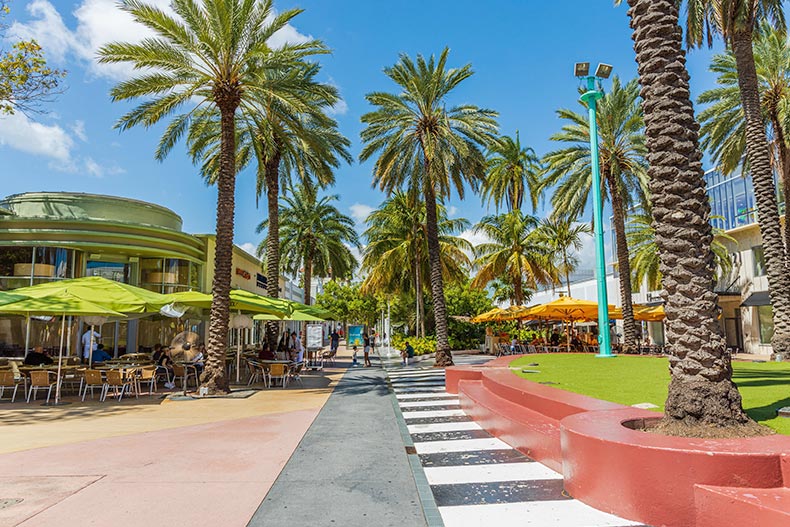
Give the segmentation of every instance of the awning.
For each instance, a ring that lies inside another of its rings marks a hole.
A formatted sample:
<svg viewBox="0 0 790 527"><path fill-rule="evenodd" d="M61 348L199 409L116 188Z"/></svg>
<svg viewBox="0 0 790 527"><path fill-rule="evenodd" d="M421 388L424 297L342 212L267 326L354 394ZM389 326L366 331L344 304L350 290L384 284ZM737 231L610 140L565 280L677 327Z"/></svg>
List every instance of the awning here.
<svg viewBox="0 0 790 527"><path fill-rule="evenodd" d="M741 305L741 307L749 307L771 305L768 291L763 291L752 293Z"/></svg>

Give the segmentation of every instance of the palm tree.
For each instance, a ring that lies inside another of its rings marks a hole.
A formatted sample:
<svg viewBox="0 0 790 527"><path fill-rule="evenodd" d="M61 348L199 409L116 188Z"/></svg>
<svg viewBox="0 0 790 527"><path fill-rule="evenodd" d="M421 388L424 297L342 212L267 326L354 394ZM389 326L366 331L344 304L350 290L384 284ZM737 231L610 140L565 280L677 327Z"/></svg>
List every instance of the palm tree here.
<svg viewBox="0 0 790 527"><path fill-rule="evenodd" d="M445 99L465 80L473 74L470 65L448 69L446 65L449 51L446 47L437 59L432 55L428 60L418 54L416 62L404 54L395 65L384 70L402 91L397 94L378 92L367 94L366 99L377 108L361 117L366 126L361 135L364 145L359 158L364 161L379 153L374 166L374 183L388 193L403 186L408 178L412 187L419 188L424 197L431 287L437 340L436 365L442 367L453 364L448 339L446 307L444 294L440 245L437 227L437 201L449 196L452 187L463 199L466 183L475 188L484 176L486 163L482 149L493 141L497 130L496 113L467 103L447 109Z"/></svg>
<svg viewBox="0 0 790 527"><path fill-rule="evenodd" d="M742 164L744 174L749 170L746 154L746 136L744 118L741 101L736 60L732 51L713 56L710 71L718 75L717 87L702 93L698 99L698 103L710 105L698 114L701 125L701 144L724 173L732 173ZM788 150L787 139L790 128L788 109L790 102L790 45L785 34L763 22L754 44L754 56L760 91L760 98L765 126L770 127L771 159L777 161L776 166L783 182L785 214L790 210L790 157ZM790 229L785 229L784 237L786 252L790 247Z"/></svg>
<svg viewBox="0 0 790 527"><path fill-rule="evenodd" d="M551 247L545 243L537 230L539 223L535 217L523 214L518 208L506 214L484 216L475 227L475 231L485 235L491 240L475 247L477 273L470 285L482 289L498 277L505 276L513 284L515 305L522 305L525 298L524 287L535 290L539 284L547 285L555 282L556 270L553 265Z"/></svg>
<svg viewBox="0 0 790 527"><path fill-rule="evenodd" d="M308 183L295 185L290 195L286 195L281 199L279 216L283 219L279 222L281 265L283 272L294 276L303 269L304 304L311 305L311 283L313 275L320 277L335 277L339 279L349 278L356 267L356 259L349 248L362 249L355 228L353 219L341 213L332 203L338 200L338 195L323 196L319 200L316 188ZM268 240L261 242L258 248L259 256L268 251ZM259 233L269 228L268 220L264 220L256 229Z"/></svg>
<svg viewBox="0 0 790 527"><path fill-rule="evenodd" d="M690 47L702 45L704 41L710 46L716 33L721 34L726 44L731 48L735 61L745 126L746 151L754 189L770 294L775 328L771 343L775 353L790 353L790 274L781 229L772 161L760 97L760 85L752 43L761 22L766 21L784 33L786 29L783 0L686 0L688 17L686 32L687 43Z"/></svg>
<svg viewBox="0 0 790 527"><path fill-rule="evenodd" d="M279 83L269 81L262 72L281 69L306 53L322 52L323 47L315 42L284 46L275 50L268 45L268 39L298 14L301 10L288 10L275 15L271 0L176 0L170 5L177 16L169 15L157 7L135 0L124 0L119 7L156 35L136 43L110 43L99 50L99 60L104 63L129 63L141 73L131 79L120 83L110 91L114 102L142 98L143 102L122 117L116 126L124 130L139 125L150 127L187 106L215 108L219 113L221 136L217 185L216 250L208 344L208 357L201 382L211 393L229 391L224 360L227 339L233 242L236 140L235 130L237 111L257 94L279 92ZM173 120L164 136L176 142L190 123L188 113Z"/></svg>
<svg viewBox="0 0 790 527"><path fill-rule="evenodd" d="M742 409L740 395L732 379L732 371L722 330L718 323L717 297L713 290L713 254L711 250L712 231L709 221L710 208L703 179L702 156L698 142L698 129L691 101L676 0L627 0L642 92L653 221L665 292L666 329L671 377L665 409L664 423L669 427L684 427L687 433L698 433L696 426L737 426L750 421Z"/></svg>
<svg viewBox="0 0 790 527"><path fill-rule="evenodd" d="M656 242L655 231L652 224L652 215L649 211L632 214L629 218L627 234L630 256L633 283L641 284L644 280L650 290L660 290L661 282L660 259ZM721 228L712 227L713 239L710 246L714 256L715 279L728 276L732 269L732 259L726 241L735 245L736 241Z"/></svg>
<svg viewBox="0 0 790 527"><path fill-rule="evenodd" d="M482 185L482 196L484 201L493 202L498 209L505 203L508 211L521 208L525 193L529 196L534 211L537 205L538 175L541 170L540 161L532 148L521 146L518 130L515 137L503 136L493 143L489 149L487 158L488 172L485 180Z"/></svg>
<svg viewBox="0 0 790 527"><path fill-rule="evenodd" d="M602 177L602 197L611 202L616 243L624 327L623 351L636 351L638 329L633 316L631 276L625 232L626 211L644 194L647 178L643 129L644 125L637 81L633 80L623 85L615 75L611 89L598 103L599 148L600 170ZM554 187L552 202L555 217L578 218L583 214L589 202L592 179L588 114L561 108L557 113L560 118L568 121L560 133L553 135L550 139L568 145L545 155L546 174L542 183L543 188Z"/></svg>
<svg viewBox="0 0 790 527"><path fill-rule="evenodd" d="M554 251L555 259L554 266L559 274L565 277L568 297L571 297L570 280L570 274L575 271L579 263L579 259L571 250L580 251L583 247L583 237L591 235L592 231L587 223L576 223L567 218L548 218L541 221L537 232L542 242Z"/></svg>
<svg viewBox="0 0 790 527"><path fill-rule="evenodd" d="M418 312L417 323L417 336L425 336L423 299L424 283L423 277L429 274L430 264L428 256L426 208L415 192L396 191L366 218L367 227L364 236L367 241L363 255L362 270L368 274L362 285L362 291L366 293L380 292L393 293L415 291ZM471 243L456 235L469 227L469 222L462 218L449 219L443 206L437 204L437 228L441 253L442 275L450 283L460 282L467 278L470 264L467 253L472 251ZM393 265L393 262L410 262L412 265Z"/></svg>
<svg viewBox="0 0 790 527"><path fill-rule="evenodd" d="M265 191L267 196L268 224L275 227L268 229L266 257L267 294L272 297L279 296L280 247L278 206L280 185L290 186L295 175L303 183L314 181L322 188L334 183L334 172L343 161L351 162L352 158L348 151L351 142L338 131L336 121L326 114L327 110L340 99L334 86L318 82L314 79L321 68L316 64L296 60L287 72L272 71L267 74L287 86L286 96L269 96L265 94L239 119L237 137L239 170L254 162L256 166L256 199ZM190 152L194 159L205 159L203 170L209 183L216 178L217 141L219 126L215 118L195 119L189 133ZM267 322L267 336L272 346L276 345L278 322Z"/></svg>

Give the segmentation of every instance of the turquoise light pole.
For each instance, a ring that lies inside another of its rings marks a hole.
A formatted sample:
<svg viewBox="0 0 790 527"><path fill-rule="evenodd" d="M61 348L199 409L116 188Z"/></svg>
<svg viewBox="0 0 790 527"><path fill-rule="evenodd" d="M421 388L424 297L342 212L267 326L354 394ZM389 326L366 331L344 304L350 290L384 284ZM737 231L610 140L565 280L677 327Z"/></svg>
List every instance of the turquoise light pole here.
<svg viewBox="0 0 790 527"><path fill-rule="evenodd" d="M608 300L606 281L606 266L604 244L603 221L600 166L599 159L597 122L596 117L597 101L603 97L603 93L600 87L600 80L609 77L612 67L605 64L599 64L594 76L589 74L589 63L577 63L575 69L576 76L585 81L587 90L580 98L588 107L589 111L590 143L591 149L592 187L594 219L594 234L596 253L596 269L598 308L598 336L599 352L597 356L604 358L613 357L609 327Z"/></svg>

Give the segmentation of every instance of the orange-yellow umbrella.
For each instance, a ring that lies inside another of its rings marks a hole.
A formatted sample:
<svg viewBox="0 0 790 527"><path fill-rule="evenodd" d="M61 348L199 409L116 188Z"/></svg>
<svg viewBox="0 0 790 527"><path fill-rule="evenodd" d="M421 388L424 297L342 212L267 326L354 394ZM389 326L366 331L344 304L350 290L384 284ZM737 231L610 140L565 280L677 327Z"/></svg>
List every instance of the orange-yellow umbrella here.
<svg viewBox="0 0 790 527"><path fill-rule="evenodd" d="M570 297L560 297L560 298L545 304L535 306L520 314L520 318L525 319L533 319L575 321L598 320L598 304L594 301L577 299ZM616 308L610 304L609 310L611 314Z"/></svg>

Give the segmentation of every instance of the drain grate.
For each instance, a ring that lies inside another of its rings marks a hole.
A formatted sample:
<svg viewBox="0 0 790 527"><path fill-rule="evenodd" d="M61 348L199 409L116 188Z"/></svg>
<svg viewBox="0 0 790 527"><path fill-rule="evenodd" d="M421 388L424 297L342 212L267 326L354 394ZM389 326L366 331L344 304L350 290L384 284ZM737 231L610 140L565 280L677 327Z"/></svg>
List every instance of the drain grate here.
<svg viewBox="0 0 790 527"><path fill-rule="evenodd" d="M23 498L0 498L0 510L3 510L20 503L23 501Z"/></svg>

